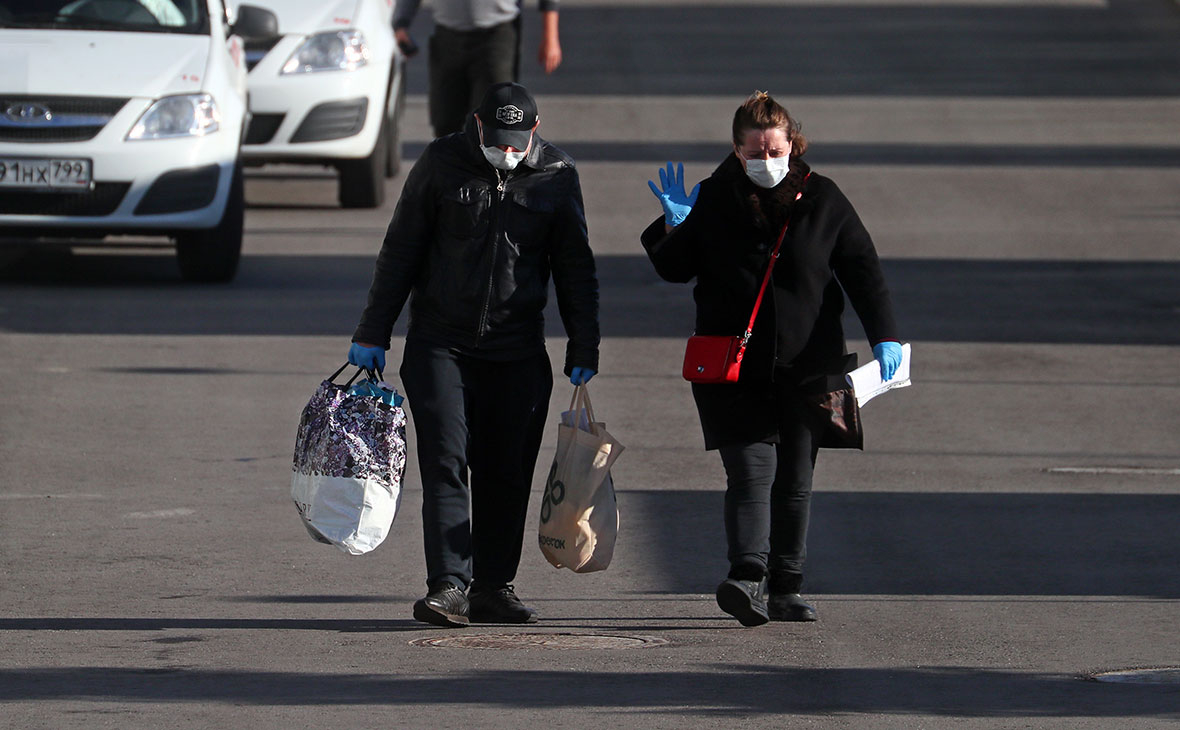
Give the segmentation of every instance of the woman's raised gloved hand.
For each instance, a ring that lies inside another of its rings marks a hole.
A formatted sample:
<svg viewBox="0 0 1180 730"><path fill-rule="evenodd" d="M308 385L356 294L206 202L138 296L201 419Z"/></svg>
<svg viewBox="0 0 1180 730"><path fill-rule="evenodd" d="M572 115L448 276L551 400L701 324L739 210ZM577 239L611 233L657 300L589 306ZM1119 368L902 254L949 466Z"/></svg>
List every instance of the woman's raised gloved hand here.
<svg viewBox="0 0 1180 730"><path fill-rule="evenodd" d="M887 341L877 344L873 348L873 352L875 359L880 363L880 373L883 381L891 380L902 360L902 348L897 342Z"/></svg>
<svg viewBox="0 0 1180 730"><path fill-rule="evenodd" d="M683 164L679 163L675 171L672 163L668 161L666 171L662 168L658 170L661 186L657 187L653 181L648 181L649 187L659 200L664 211L666 224L675 227L684 221L695 203L699 190L699 183L690 194L685 194Z"/></svg>
<svg viewBox="0 0 1180 730"><path fill-rule="evenodd" d="M348 353L348 362L353 365L382 373L385 367L385 350L380 347L353 342Z"/></svg>
<svg viewBox="0 0 1180 730"><path fill-rule="evenodd" d="M589 368L579 367L575 367L571 370L570 381L575 386L587 384L593 376L596 375L596 371Z"/></svg>

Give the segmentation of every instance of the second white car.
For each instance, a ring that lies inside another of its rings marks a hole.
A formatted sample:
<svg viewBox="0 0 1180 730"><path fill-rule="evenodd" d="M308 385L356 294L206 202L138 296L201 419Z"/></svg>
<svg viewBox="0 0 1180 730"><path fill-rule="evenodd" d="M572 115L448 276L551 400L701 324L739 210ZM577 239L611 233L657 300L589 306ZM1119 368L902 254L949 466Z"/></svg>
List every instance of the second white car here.
<svg viewBox="0 0 1180 730"><path fill-rule="evenodd" d="M245 40L250 106L253 117L243 144L243 159L247 164L286 163L325 165L339 170L338 202L345 208L370 208L382 205L386 178L398 174L401 158L398 128L404 95L403 60L392 33L392 0L249 0L240 6L237 30ZM250 6L269 10L277 19L277 27L249 27Z"/></svg>

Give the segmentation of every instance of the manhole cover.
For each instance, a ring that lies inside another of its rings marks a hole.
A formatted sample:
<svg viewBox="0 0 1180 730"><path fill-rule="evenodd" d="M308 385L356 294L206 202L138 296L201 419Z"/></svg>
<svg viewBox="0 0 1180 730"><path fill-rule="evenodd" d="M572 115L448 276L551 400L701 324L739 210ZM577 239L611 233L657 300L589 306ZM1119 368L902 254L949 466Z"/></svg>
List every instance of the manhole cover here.
<svg viewBox="0 0 1180 730"><path fill-rule="evenodd" d="M511 649L534 648L557 649L626 649L652 647L666 644L668 640L647 636L558 633L523 633L519 634L467 634L410 640L410 644L417 646L474 649Z"/></svg>
<svg viewBox="0 0 1180 730"><path fill-rule="evenodd" d="M1157 684L1180 685L1180 667L1166 667L1162 668L1132 669L1101 672L1091 675L1092 679L1101 682L1137 684Z"/></svg>

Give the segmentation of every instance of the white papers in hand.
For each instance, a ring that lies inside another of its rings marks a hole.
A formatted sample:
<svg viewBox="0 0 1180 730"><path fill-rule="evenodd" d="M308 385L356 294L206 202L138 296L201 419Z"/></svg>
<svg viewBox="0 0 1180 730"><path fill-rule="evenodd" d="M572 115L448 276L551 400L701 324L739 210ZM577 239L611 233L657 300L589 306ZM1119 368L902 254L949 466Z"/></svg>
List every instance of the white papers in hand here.
<svg viewBox="0 0 1180 730"><path fill-rule="evenodd" d="M910 362L911 348L909 343L904 343L902 347L902 359L891 380L883 382L880 375L880 363L875 360L848 373L846 378L852 387L857 399L858 406L862 406L876 396L889 390L911 385L910 374Z"/></svg>

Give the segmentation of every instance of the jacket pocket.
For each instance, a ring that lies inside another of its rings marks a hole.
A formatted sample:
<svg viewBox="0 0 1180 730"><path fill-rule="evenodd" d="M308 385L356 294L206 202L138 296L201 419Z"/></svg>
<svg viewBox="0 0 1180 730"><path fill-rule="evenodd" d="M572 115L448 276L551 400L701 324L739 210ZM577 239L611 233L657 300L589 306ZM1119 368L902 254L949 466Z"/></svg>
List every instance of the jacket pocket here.
<svg viewBox="0 0 1180 730"><path fill-rule="evenodd" d="M543 246L547 238L552 221L555 208L555 200L532 190L523 190L512 193L508 210L509 221L506 229L510 242L521 247Z"/></svg>
<svg viewBox="0 0 1180 730"><path fill-rule="evenodd" d="M438 224L446 236L458 239L470 239L481 238L487 233L488 217L486 191L472 185L446 191L443 195Z"/></svg>

